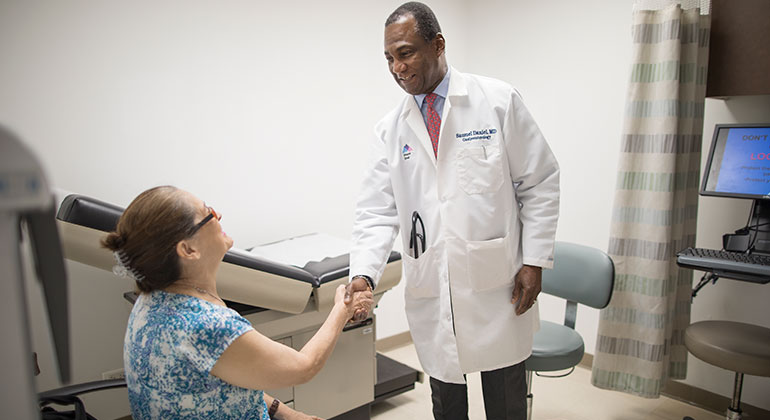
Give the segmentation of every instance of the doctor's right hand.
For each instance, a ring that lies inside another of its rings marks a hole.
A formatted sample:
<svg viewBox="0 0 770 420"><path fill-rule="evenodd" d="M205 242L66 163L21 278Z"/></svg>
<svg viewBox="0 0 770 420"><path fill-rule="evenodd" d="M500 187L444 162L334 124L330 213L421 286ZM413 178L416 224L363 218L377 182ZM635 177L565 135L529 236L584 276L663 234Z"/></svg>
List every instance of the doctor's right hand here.
<svg viewBox="0 0 770 420"><path fill-rule="evenodd" d="M515 315L521 315L530 309L535 303L538 295L541 291L542 281L542 268L528 265L523 265L519 272L515 275L515 282L511 302L516 306Z"/></svg>
<svg viewBox="0 0 770 420"><path fill-rule="evenodd" d="M364 291L372 292L369 282L363 276L355 276L350 283L346 286L345 301L346 305L351 300L355 293L366 292ZM359 322L364 320L368 317L373 301L369 305L357 307L354 315L352 319L353 322Z"/></svg>
<svg viewBox="0 0 770 420"><path fill-rule="evenodd" d="M359 291L351 292L349 286L340 285L336 291L335 300L335 305L343 305L349 321L360 321L366 319L366 315L361 319L356 319L357 314L362 313L367 314L373 303L373 295L371 290L367 286L367 289L363 291Z"/></svg>

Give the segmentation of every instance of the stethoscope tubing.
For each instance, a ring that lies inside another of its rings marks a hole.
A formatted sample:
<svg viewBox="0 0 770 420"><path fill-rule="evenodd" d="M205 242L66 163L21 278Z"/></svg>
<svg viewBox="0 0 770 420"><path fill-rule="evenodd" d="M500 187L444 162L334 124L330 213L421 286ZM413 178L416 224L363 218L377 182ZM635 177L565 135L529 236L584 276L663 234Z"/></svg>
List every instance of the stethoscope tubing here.
<svg viewBox="0 0 770 420"><path fill-rule="evenodd" d="M425 252L426 248L425 227L421 217L417 211L412 212L412 226L410 236L410 247L413 251L413 256L415 259L419 257L420 253L420 246L423 254ZM419 222L422 233L417 233L417 222Z"/></svg>

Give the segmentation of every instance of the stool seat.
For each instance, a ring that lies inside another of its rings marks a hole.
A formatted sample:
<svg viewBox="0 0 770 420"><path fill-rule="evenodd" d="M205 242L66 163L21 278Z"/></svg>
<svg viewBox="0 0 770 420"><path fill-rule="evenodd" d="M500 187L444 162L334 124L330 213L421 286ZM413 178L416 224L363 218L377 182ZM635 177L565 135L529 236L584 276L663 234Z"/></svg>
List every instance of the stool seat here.
<svg viewBox="0 0 770 420"><path fill-rule="evenodd" d="M684 341L687 348L694 356L708 363L731 371L758 376L770 376L770 329L754 325L729 321L700 321L690 325L685 329Z"/></svg>
<svg viewBox="0 0 770 420"><path fill-rule="evenodd" d="M526 369L530 371L549 372L572 368L580 362L584 354L584 343L582 337L573 329L566 326L546 321L541 321L540 329L534 336L532 354L526 361Z"/></svg>

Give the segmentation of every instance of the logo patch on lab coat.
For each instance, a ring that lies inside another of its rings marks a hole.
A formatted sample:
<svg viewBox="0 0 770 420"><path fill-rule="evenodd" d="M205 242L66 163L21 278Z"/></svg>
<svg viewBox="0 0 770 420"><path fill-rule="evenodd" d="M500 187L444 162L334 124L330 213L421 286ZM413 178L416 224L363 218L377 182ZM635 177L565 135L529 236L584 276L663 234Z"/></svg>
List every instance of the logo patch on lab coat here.
<svg viewBox="0 0 770 420"><path fill-rule="evenodd" d="M455 134L456 138L464 142L467 142L481 140L489 140L497 133L497 129L493 128L487 128L485 129L471 130L464 132L459 132Z"/></svg>
<svg viewBox="0 0 770 420"><path fill-rule="evenodd" d="M403 159L406 160L410 159L413 149L407 144L405 144L402 151Z"/></svg>

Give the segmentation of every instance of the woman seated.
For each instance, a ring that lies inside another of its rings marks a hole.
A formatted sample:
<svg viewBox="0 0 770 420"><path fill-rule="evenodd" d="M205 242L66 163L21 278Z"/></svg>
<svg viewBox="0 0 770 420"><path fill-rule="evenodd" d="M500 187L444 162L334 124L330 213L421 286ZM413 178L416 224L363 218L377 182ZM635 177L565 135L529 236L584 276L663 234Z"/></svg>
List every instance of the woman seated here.
<svg viewBox="0 0 770 420"><path fill-rule="evenodd" d="M232 309L227 308L217 292L216 275L220 263L234 241L221 229L219 213L191 194L169 185L146 190L132 201L121 217L115 230L102 241L103 245L114 252L118 262L116 270L133 277L140 292L129 319L124 344L124 364L132 415L135 420L154 419L318 419L294 410L263 393L263 389L284 387L307 382L318 373L328 358L344 326L356 310L373 304L371 291L358 292L345 304L345 286L337 288L333 309L314 337L299 351L273 341L254 330L249 322Z"/></svg>

